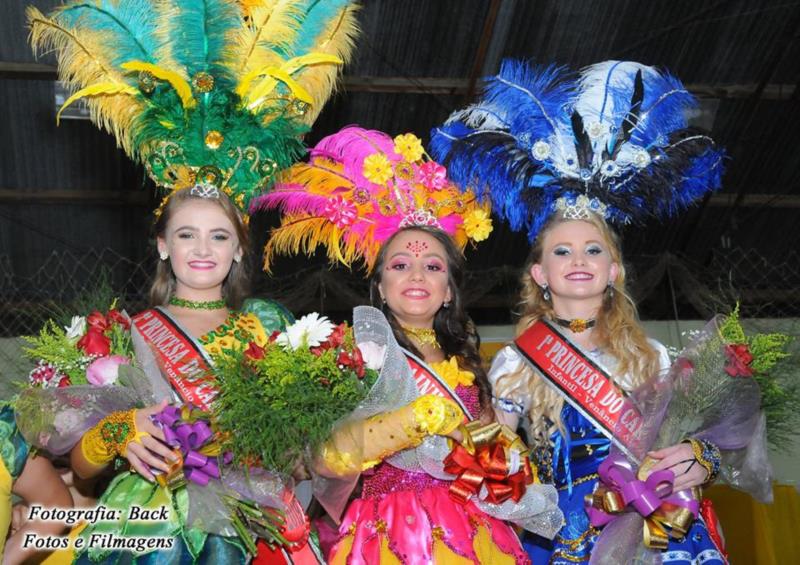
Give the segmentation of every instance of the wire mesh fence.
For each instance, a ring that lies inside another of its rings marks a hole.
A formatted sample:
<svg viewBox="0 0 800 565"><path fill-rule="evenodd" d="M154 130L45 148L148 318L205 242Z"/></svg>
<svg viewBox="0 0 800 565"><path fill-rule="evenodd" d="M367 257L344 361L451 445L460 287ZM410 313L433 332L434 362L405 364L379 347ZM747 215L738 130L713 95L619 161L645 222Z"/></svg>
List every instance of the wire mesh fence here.
<svg viewBox="0 0 800 565"><path fill-rule="evenodd" d="M86 313L93 308L106 308L115 297L130 313L144 308L152 265L151 259L135 262L110 249L102 249L80 254L69 252L52 253L36 271L26 276L16 274L9 256L0 255L0 363L15 370L25 370L27 366L19 354L20 336L36 334L48 318L66 324L74 313ZM640 303L668 288L668 300L690 305L696 318L706 318L739 302L744 318L800 318L800 256L794 251L783 262L776 264L755 252L741 249L715 251L708 263L701 265L673 255L634 257L632 262L638 275L634 281L633 294ZM292 311L299 313L314 310L344 312L353 306L367 302L369 288L361 276L317 263L277 277L262 275L254 282L255 294L280 301ZM497 308L507 311L514 306L520 269L506 265L488 269L469 271L464 297L467 307L473 309Z"/></svg>

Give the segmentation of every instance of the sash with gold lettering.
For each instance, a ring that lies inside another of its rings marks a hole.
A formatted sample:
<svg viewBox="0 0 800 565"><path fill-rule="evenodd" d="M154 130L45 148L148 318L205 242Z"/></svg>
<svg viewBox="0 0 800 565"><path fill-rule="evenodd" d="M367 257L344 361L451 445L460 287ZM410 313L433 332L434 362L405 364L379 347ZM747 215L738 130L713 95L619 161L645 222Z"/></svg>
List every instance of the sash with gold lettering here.
<svg viewBox="0 0 800 565"><path fill-rule="evenodd" d="M544 377L546 382L559 393L577 410L630 457L636 459L631 452L638 431L642 423L642 417L637 408L628 400L625 392L615 385L611 377L564 336L545 320L539 320L515 340L515 346L524 359Z"/></svg>
<svg viewBox="0 0 800 565"><path fill-rule="evenodd" d="M157 308L144 311L134 316L131 321L147 343L154 354L163 375L167 377L172 387L184 402L193 404L205 411L209 410L217 391L210 376L211 370L211 362L209 356L199 343L186 332L169 314L165 309Z"/></svg>
<svg viewBox="0 0 800 565"><path fill-rule="evenodd" d="M414 380L421 395L430 394L450 399L458 405L464 415L465 422L473 419L460 397L438 376L434 370L418 357L404 348L403 351L412 370Z"/></svg>

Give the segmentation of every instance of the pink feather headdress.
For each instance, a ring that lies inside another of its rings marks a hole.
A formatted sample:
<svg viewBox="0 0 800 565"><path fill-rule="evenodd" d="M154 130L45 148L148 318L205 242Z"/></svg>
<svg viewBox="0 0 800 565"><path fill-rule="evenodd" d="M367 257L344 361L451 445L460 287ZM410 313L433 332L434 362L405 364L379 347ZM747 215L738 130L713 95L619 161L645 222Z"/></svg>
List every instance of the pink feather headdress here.
<svg viewBox="0 0 800 565"><path fill-rule="evenodd" d="M447 179L446 169L428 157L419 139L412 134L399 135L393 139L384 133L351 126L321 140L311 151L309 163L299 163L282 173L272 191L257 198L250 209L279 208L283 215L280 226L273 230L265 248L264 267L268 272L274 253L311 253L321 244L326 245L329 259L348 265L361 258L371 272L381 245L401 227L419 225L438 227L448 233L462 251L469 240L477 242L487 238L492 229L488 202L480 205L471 191L461 192Z"/></svg>

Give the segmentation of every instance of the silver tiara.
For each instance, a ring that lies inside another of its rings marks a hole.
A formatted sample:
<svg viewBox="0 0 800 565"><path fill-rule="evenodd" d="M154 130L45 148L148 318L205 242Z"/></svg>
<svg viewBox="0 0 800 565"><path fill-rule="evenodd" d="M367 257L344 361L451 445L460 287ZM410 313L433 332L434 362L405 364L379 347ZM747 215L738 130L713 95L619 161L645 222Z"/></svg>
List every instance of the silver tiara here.
<svg viewBox="0 0 800 565"><path fill-rule="evenodd" d="M576 197L562 197L557 199L555 205L556 210L564 219L575 220L587 220L591 218L592 214L604 218L607 210L607 205L594 198L590 198L583 194Z"/></svg>
<svg viewBox="0 0 800 565"><path fill-rule="evenodd" d="M190 190L190 194L197 197L211 199L218 199L220 196L219 190L215 185L206 183L200 183L194 185Z"/></svg>
<svg viewBox="0 0 800 565"><path fill-rule="evenodd" d="M414 210L406 214L400 222L399 227L402 228L412 226L429 226L441 229L442 227L435 215L427 209L414 209Z"/></svg>

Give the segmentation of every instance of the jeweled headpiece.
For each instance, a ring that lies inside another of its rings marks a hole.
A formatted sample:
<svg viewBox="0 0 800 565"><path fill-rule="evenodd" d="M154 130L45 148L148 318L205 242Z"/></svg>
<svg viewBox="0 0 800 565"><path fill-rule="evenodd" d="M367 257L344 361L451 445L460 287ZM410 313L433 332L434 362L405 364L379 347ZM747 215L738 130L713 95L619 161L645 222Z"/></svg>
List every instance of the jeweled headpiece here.
<svg viewBox="0 0 800 565"><path fill-rule="evenodd" d="M329 259L349 265L355 260L362 258L371 272L381 245L400 228L411 226L431 226L439 228L451 235L462 250L469 240L483 241L492 229L488 203L480 205L470 191L461 192L448 181L446 168L426 157L421 141L412 134L399 135L393 139L385 133L354 127L348 127L321 140L311 151L309 163L298 163L280 175L272 191L253 200L255 208L280 208L283 214L280 227L273 230L265 248L265 267L268 271L274 253L310 253L320 244L326 245Z"/></svg>
<svg viewBox="0 0 800 565"><path fill-rule="evenodd" d="M615 224L638 223L649 217L669 217L720 186L724 152L710 137L688 126L686 114L697 102L676 78L635 62L608 61L586 68L576 79L560 67L533 68L526 63L506 60L499 75L490 79L481 101L451 115L443 126L434 130L431 143L432 155L447 166L451 178L460 186L469 186L482 198L489 197L497 214L508 220L513 230L525 229L531 242L553 212L576 220L596 214Z"/></svg>
<svg viewBox="0 0 800 565"><path fill-rule="evenodd" d="M98 0L90 2L72 0L45 17L34 6L27 9L33 47L57 52L59 77L76 91L63 106L86 97L92 121L111 132L128 155L142 164L158 186L168 191L195 186L213 186L228 195L244 211L253 195L269 189L278 171L291 165L305 153L301 135L309 128L332 91L341 64L350 56L356 29L352 0L303 0L276 2L265 0Z"/></svg>

